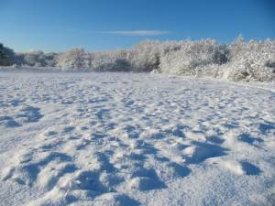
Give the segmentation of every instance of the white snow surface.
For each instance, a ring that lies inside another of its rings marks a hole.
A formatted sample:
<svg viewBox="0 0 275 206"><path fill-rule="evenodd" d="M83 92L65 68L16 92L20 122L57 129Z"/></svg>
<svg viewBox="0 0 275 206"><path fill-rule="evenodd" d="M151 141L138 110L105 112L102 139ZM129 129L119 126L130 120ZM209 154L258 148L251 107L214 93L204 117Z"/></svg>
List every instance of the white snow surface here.
<svg viewBox="0 0 275 206"><path fill-rule="evenodd" d="M168 205L275 205L275 90L274 85L239 84L214 80L172 77L155 74L107 73L0 73L0 206L15 205Z"/></svg>

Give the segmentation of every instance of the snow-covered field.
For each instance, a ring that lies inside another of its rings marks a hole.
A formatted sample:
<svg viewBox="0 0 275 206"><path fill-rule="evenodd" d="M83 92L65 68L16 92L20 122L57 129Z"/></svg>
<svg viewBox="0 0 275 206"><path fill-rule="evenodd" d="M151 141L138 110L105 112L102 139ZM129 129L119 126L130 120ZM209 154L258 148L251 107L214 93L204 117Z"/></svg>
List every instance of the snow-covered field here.
<svg viewBox="0 0 275 206"><path fill-rule="evenodd" d="M275 205L275 88L273 84L262 86L251 84L244 85L220 81L171 77L161 75L110 73L0 73L0 205L128 205L267 205Z"/></svg>

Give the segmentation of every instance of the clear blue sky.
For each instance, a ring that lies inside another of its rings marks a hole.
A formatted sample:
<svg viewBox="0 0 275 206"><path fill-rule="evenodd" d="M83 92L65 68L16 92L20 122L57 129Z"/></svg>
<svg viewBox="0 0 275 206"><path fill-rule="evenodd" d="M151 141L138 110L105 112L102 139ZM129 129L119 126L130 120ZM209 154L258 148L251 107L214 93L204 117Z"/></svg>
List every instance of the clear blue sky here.
<svg viewBox="0 0 275 206"><path fill-rule="evenodd" d="M12 48L16 51L27 51L32 49L36 50L40 49L46 51L62 51L76 47L82 47L88 50L104 50L130 47L141 40L150 39L168 40L213 38L224 43L232 40L241 33L245 39L256 39L275 38L275 0L191 0L187 1L183 0L0 0L0 41L7 46Z"/></svg>

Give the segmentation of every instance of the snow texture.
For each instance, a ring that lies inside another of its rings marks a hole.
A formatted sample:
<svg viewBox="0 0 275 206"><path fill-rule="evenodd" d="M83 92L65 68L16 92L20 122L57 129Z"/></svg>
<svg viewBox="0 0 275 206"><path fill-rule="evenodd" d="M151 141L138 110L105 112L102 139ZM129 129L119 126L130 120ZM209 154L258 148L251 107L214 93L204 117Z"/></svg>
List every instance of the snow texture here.
<svg viewBox="0 0 275 206"><path fill-rule="evenodd" d="M241 84L193 78L181 78L156 74L105 73L0 73L0 205L106 205L254 205L275 205L275 85Z"/></svg>

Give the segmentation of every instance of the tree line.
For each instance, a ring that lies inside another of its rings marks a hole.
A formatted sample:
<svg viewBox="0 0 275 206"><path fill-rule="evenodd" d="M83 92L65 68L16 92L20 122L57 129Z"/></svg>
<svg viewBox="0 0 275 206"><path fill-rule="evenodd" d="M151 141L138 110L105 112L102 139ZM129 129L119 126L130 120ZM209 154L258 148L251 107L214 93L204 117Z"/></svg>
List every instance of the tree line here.
<svg viewBox="0 0 275 206"><path fill-rule="evenodd" d="M117 71L132 72L153 72L180 75L205 76L238 80L256 80L260 81L275 80L275 41L269 39L261 41L252 40L246 41L240 37L228 44L221 44L214 40L209 39L194 41L189 40L179 41L145 41L140 43L129 49L100 52L90 52L78 47L62 53L45 53L41 51L37 51L21 53L16 53L12 50L0 44L0 66L7 66L16 65L19 69L32 67L37 69L46 68L53 68L57 70L68 71L95 71L99 72L110 71L119 72Z"/></svg>

